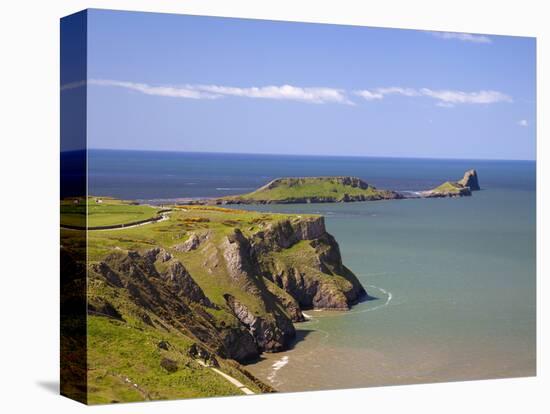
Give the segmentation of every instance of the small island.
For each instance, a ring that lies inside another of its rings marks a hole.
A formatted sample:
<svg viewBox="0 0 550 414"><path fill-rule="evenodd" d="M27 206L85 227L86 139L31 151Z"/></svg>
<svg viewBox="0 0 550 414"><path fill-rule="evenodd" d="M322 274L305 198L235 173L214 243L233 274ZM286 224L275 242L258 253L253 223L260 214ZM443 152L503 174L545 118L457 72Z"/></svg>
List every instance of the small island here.
<svg viewBox="0 0 550 414"><path fill-rule="evenodd" d="M275 179L254 191L249 193L216 198L192 200L186 201L186 204L205 205L260 204L294 204L351 202L389 200L416 198L434 198L470 196L472 191L480 190L476 169L467 170L460 181L447 181L433 189L415 192L402 192L391 190L379 189L358 177L344 176L310 177L285 177Z"/></svg>
<svg viewBox="0 0 550 414"><path fill-rule="evenodd" d="M275 179L251 193L241 195L224 197L216 200L224 204L290 204L313 203L340 202L367 201L404 198L401 194L394 191L380 190L357 177L340 176L342 177L288 177Z"/></svg>
<svg viewBox="0 0 550 414"><path fill-rule="evenodd" d="M456 182L448 181L431 190L420 192L420 197L429 198L456 197L471 196L472 191L479 191L480 189L478 178L476 170L473 169L466 171L462 179Z"/></svg>

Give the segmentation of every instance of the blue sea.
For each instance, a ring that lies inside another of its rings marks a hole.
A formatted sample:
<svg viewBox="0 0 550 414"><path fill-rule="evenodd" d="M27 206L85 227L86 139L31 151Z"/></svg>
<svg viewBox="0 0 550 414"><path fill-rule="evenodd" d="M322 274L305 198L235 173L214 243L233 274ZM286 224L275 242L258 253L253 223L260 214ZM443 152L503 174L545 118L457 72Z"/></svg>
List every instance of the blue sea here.
<svg viewBox="0 0 550 414"><path fill-rule="evenodd" d="M359 177L379 188L407 191L428 190L447 180L458 180L470 167L477 170L482 190L469 197L454 199L418 199L332 204L246 206L246 208L268 211L324 214L328 231L338 239L345 264L354 271L375 300L357 305L348 313L306 311L311 320L297 325L300 340L288 352L265 355L261 361L248 366L249 370L281 391L292 391L536 375L536 164L531 161L506 161L224 154L90 150L88 156L90 194L159 203L186 198L213 197L248 192L277 177L349 175Z"/></svg>

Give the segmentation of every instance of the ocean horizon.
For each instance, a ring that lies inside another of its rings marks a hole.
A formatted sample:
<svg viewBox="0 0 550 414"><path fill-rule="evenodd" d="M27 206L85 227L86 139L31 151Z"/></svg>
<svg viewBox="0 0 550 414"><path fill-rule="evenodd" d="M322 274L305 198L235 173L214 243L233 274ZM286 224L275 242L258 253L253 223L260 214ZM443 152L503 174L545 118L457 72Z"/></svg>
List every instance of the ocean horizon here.
<svg viewBox="0 0 550 414"><path fill-rule="evenodd" d="M294 153L283 153L271 152L267 153L257 152L237 152L215 151L193 151L183 150L141 149L119 148L104 148L98 147L96 148L88 148L87 151L112 151L135 152L173 153L194 154L209 154L232 155L271 156L282 157L319 157L342 158L371 158L394 159L407 159L430 160L470 160L493 161L520 161L535 162L537 159L505 158L461 157L441 157L419 156L407 156L373 155L334 154ZM84 151L82 150L70 150L65 152Z"/></svg>
<svg viewBox="0 0 550 414"><path fill-rule="evenodd" d="M524 178L536 172L536 160L501 160L379 157L352 156L252 154L129 150L107 150L89 149L88 154L89 184L89 194L147 201L208 197L216 197L239 194L253 190L276 178L295 176L356 176L379 188L400 191L418 191L433 188L445 181L459 179L466 170L475 168L482 177L485 187L535 188L534 180Z"/></svg>
<svg viewBox="0 0 550 414"><path fill-rule="evenodd" d="M361 303L344 313L305 311L311 320L296 325L298 340L290 350L262 356L261 361L246 366L252 373L281 391L296 391L535 375L536 365L536 222L536 162L530 161L413 159L360 157L275 156L271 155L89 150L89 194L137 200L147 203L190 197L214 197L249 192L275 178L283 176L357 176L379 188L406 191L430 189L448 180L459 180L467 169L476 168L482 188L470 197L438 199L389 200L372 202L278 205L248 205L235 207L268 212L324 215L327 229L338 241L344 262L357 276L374 300Z"/></svg>

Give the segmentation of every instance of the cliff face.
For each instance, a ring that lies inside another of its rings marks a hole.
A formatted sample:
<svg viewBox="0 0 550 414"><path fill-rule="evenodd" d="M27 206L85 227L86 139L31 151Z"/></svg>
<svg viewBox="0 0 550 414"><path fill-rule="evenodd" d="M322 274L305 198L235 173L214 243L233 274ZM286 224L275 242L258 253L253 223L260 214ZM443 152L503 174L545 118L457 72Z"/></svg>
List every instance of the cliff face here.
<svg viewBox="0 0 550 414"><path fill-rule="evenodd" d="M465 173L462 179L458 181L448 181L431 190L421 192L421 197L428 198L460 197L465 196L471 196L473 191L478 191L480 188L476 171L472 169L465 172Z"/></svg>
<svg viewBox="0 0 550 414"><path fill-rule="evenodd" d="M140 254L134 251L111 254L98 264L92 265L89 271L89 280L93 283L97 281L107 282L111 287L118 291L117 295L127 295L132 307L125 304L121 307L131 309L130 316L141 319L146 325L162 327L167 324L202 343L221 356L243 361L258 357L258 347L253 338L242 325L236 322L222 328L217 327L214 319L208 311L220 308L211 302L179 261L171 259L163 266L153 253L158 248ZM105 302L104 297L92 295L89 299L89 308L96 310L99 303ZM114 308L113 304L109 303L110 308Z"/></svg>
<svg viewBox="0 0 550 414"><path fill-rule="evenodd" d="M346 310L367 293L354 274L343 265L338 244L334 238L326 232L323 216L309 219L289 220L273 224L264 230L254 235L252 244L260 273L291 295L298 303L301 308L331 309ZM278 255L285 249L293 249L293 255Z"/></svg>
<svg viewBox="0 0 550 414"><path fill-rule="evenodd" d="M152 327L163 329L175 329L190 337L216 355L241 361L255 359L263 352L275 352L289 348L295 336L294 322L303 321L302 309L316 308L346 310L367 293L352 272L343 265L338 245L332 236L326 232L323 217L295 217L281 220L267 220L252 231L242 231L237 225L229 231L221 231L212 224L210 230L192 233L183 244L179 241L171 246L157 247L139 251L119 249L89 267L90 286L107 286L110 294L99 288L89 298L89 313L121 320L135 318Z"/></svg>
<svg viewBox="0 0 550 414"><path fill-rule="evenodd" d="M470 187L468 188L472 191L479 191L480 189L477 173L475 169L471 169L467 171L466 171L462 179L458 181L459 184L465 187Z"/></svg>

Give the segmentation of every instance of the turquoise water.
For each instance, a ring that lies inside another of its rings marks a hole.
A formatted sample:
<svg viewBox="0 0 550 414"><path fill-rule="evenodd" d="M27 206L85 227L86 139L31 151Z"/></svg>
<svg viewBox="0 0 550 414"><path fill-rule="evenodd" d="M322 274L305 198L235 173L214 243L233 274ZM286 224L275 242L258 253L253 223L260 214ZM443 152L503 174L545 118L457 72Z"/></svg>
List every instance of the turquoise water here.
<svg viewBox="0 0 550 414"><path fill-rule="evenodd" d="M355 175L381 188L401 190L421 190L431 188L446 180L459 179L467 168L476 168L483 190L461 199L419 199L337 204L246 206L257 210L324 214L328 230L339 242L345 264L355 272L374 300L357 305L348 313L306 311L313 319L297 326L300 339L291 351L265 355L263 360L248 366L249 370L282 391L292 391L535 375L536 366L535 163L514 161L436 160L342 157L325 157L166 153L117 151L92 151L89 156L90 194L155 201L191 197L209 197L246 192L280 176Z"/></svg>
<svg viewBox="0 0 550 414"><path fill-rule="evenodd" d="M377 300L357 305L349 313L307 312L314 319L298 326L304 338L288 353L267 355L264 360L248 368L258 376L269 379L276 388L285 391L367 386L534 375L536 346L535 261L535 197L533 191L488 189L462 199L420 199L362 203L280 206L270 206L264 210L324 214L329 232L339 241L345 263L356 273L371 295L376 296Z"/></svg>

